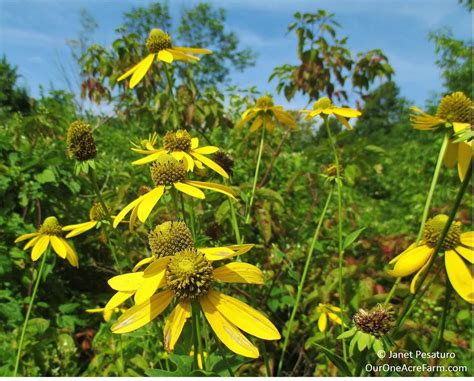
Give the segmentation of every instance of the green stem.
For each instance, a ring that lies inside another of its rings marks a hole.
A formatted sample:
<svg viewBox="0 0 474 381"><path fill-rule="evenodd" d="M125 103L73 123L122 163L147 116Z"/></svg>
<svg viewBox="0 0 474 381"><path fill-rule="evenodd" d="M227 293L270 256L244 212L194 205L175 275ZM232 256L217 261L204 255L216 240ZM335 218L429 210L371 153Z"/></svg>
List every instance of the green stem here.
<svg viewBox="0 0 474 381"><path fill-rule="evenodd" d="M190 219L191 227L192 234L195 240L197 238L196 235L196 229L195 222L196 224L195 218L194 201L192 197L190 197L189 200L190 211L189 215ZM183 199L183 197L181 194L181 198Z"/></svg>
<svg viewBox="0 0 474 381"><path fill-rule="evenodd" d="M336 167L337 202L338 204L338 252L339 286L339 305L342 314L345 314L345 304L343 282L343 256L344 254L342 238L342 184L340 174L340 168L339 159L337 151L336 141L330 130L329 122L329 118L325 116L325 124L329 140L330 140L334 156L334 160ZM342 340L343 352L344 360L347 360L346 347L345 340ZM341 335L346 330L343 324L341 327Z"/></svg>
<svg viewBox="0 0 474 381"><path fill-rule="evenodd" d="M472 176L472 158L469 167L465 177L458 192L453 206L450 212L448 220L442 232L432 255L431 256L430 261L424 273L419 282L419 285L415 293L411 295L403 312L398 319L394 334L408 317L412 309L412 304L417 296L418 291L422 288L422 286L430 272L436 259L451 225L460 206L463 197L466 191Z"/></svg>
<svg viewBox="0 0 474 381"><path fill-rule="evenodd" d="M265 122L265 118L263 121L262 128L261 126L262 131L259 148L254 178L251 195L248 207L247 212L245 223L248 224L250 220L251 209L253 204L256 188L258 179L259 171L261 160L263 150L265 133L266 127Z"/></svg>
<svg viewBox="0 0 474 381"><path fill-rule="evenodd" d="M168 93L172 103L174 119L173 122L173 127L177 127L179 123L178 124L177 108L177 104L173 91L174 82L168 67L166 63L163 63L164 70L167 78L168 84Z"/></svg>
<svg viewBox="0 0 474 381"><path fill-rule="evenodd" d="M289 338L291 333L291 329L298 309L301 298L302 292L304 287L304 283L306 279L310 265L315 245L319 236L320 230L326 214L329 205L332 198L333 190L333 186L331 188L316 228L308 251L306 260L300 282L298 286L296 298L287 328L285 334L285 338L278 366L277 372L277 376L279 376L282 368L287 347L289 342Z"/></svg>
<svg viewBox="0 0 474 381"><path fill-rule="evenodd" d="M170 192L172 197L174 208L175 214L175 218L178 219L179 211L179 209L177 199L177 195L176 191L174 187L171 187L171 192ZM183 222L184 220L184 213L183 215Z"/></svg>
<svg viewBox="0 0 474 381"><path fill-rule="evenodd" d="M27 312L23 326L20 338L16 359L13 375L15 377L17 376L23 347L26 330L31 312L33 307L38 288L40 283L46 259L49 253L49 246L43 255L37 277L32 294L30 300Z"/></svg>
<svg viewBox="0 0 474 381"><path fill-rule="evenodd" d="M266 345L264 341L262 340L261 344L264 361L266 373L266 377L270 377L272 376L269 361L268 354L266 349Z"/></svg>
<svg viewBox="0 0 474 381"><path fill-rule="evenodd" d="M416 240L415 245L418 245L422 237L425 225L431 206L432 200L434 193L439 177L448 142L449 142L449 134L446 133L439 151L436 166L433 175L430 187L425 204L422 216L419 230L417 236ZM385 299L385 304L389 303L398 286L400 282L401 278L397 278L397 279L390 292L386 300Z"/></svg>
<svg viewBox="0 0 474 381"><path fill-rule="evenodd" d="M238 224L236 213L232 200L229 197L228 201L230 206L231 216L231 222L234 232L237 244L241 244L242 243L241 236Z"/></svg>
<svg viewBox="0 0 474 381"><path fill-rule="evenodd" d="M180 200L182 213L182 217L184 222L187 226L189 226L187 221L186 218L185 207L183 195L180 191ZM195 239L195 235L194 228L192 225L192 234Z"/></svg>
<svg viewBox="0 0 474 381"><path fill-rule="evenodd" d="M111 216L110 215L109 210L106 205L100 191L95 173L95 171L93 168L89 168L89 172L88 172L90 180L92 184L94 191L95 192L101 206L107 217L110 222L112 222Z"/></svg>
<svg viewBox="0 0 474 381"><path fill-rule="evenodd" d="M224 363L227 369L229 374L231 377L235 377L235 375L228 361L225 350L223 349L219 339L213 330L211 330L214 334L218 348L221 353Z"/></svg>
<svg viewBox="0 0 474 381"><path fill-rule="evenodd" d="M198 357L200 356L203 367L203 370L205 370L205 365L203 353L199 319L200 321L200 309L199 304L192 302L192 321L194 328L194 358L197 369L199 369Z"/></svg>
<svg viewBox="0 0 474 381"><path fill-rule="evenodd" d="M451 298L452 288L449 282L447 280L446 284L445 297L443 308L442 318L439 326L437 334L434 339L429 352L437 351L441 350L441 346L443 345L444 334L447 316L449 311L450 300Z"/></svg>

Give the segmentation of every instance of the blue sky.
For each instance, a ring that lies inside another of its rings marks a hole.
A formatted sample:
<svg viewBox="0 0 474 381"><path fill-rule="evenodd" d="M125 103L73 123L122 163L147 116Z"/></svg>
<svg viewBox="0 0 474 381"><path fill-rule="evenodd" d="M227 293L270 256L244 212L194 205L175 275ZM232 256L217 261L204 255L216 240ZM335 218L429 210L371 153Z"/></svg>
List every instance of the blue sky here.
<svg viewBox="0 0 474 381"><path fill-rule="evenodd" d="M395 79L400 86L403 96L421 105L436 92L442 91L439 69L434 64L436 57L433 44L427 38L429 32L442 27L451 27L456 37L466 39L471 38L471 16L453 0L226 0L211 0L210 2L227 9L227 27L239 35L242 45L252 47L258 52L257 65L241 73L232 73L232 80L241 87L257 86L260 90L274 93L276 82L267 83L267 79L275 66L285 63L296 63L296 38L294 34L286 34L287 25L291 22L295 11L314 12L320 8L334 12L343 29L338 33L349 36L349 47L355 51L364 51L374 48L381 48L388 56L396 71ZM81 8L87 9L95 18L99 25L93 40L108 47L115 38L114 29L121 24L123 13L134 6L150 4L150 1L108 0L0 0L0 54L5 54L10 62L18 66L22 84L35 96L39 94L39 87L67 88L63 70L73 79L73 67L65 40L75 38L79 31L79 12ZM173 16L177 16L181 10L198 1L169 1ZM296 108L306 103L299 97L289 105ZM282 103L288 105L281 96L276 98Z"/></svg>

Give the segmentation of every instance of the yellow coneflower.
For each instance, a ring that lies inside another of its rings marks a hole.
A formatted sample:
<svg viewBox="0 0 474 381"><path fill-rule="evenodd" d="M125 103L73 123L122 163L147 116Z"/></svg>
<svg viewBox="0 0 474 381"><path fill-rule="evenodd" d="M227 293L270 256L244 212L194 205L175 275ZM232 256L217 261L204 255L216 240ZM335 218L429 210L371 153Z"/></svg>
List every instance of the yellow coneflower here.
<svg viewBox="0 0 474 381"><path fill-rule="evenodd" d="M246 357L255 358L259 357L259 350L244 335L241 331L265 340L276 340L280 338L278 330L264 315L237 299L226 295L213 289L214 282L233 283L263 284L263 274L255 265L239 262L232 262L217 268L213 267L212 262L240 255L249 250L254 245L237 245L228 247L196 249L190 247L174 254L156 259L143 271L119 275L109 280L109 285L118 292L108 301L105 309L114 309L133 295L136 305L123 314L112 327L113 333L125 333L133 331L147 324L160 314L176 299L176 304L164 327L165 350L169 351L173 350L187 320L191 315L191 303L195 302L199 304L208 322L218 338L232 351ZM157 293L158 288L166 289Z"/></svg>
<svg viewBox="0 0 474 381"><path fill-rule="evenodd" d="M343 320L337 315L341 312L340 308L330 304L320 303L317 308L317 313L319 313L318 324L318 328L320 332L324 332L326 330L327 326L328 319L338 325L343 325Z"/></svg>
<svg viewBox="0 0 474 381"><path fill-rule="evenodd" d="M195 166L201 168L205 165L213 170L225 178L229 177L225 170L214 161L204 156L218 152L220 148L213 146L209 146L199 147L199 139L190 135L186 130L179 130L175 132L168 131L163 140L163 148L156 149L148 141L146 150L131 148L136 152L147 155L147 156L131 163L134 165L142 165L156 160L161 156L165 154L169 154L177 160L181 160L185 161L188 171L193 171Z"/></svg>
<svg viewBox="0 0 474 381"><path fill-rule="evenodd" d="M130 82L130 88L134 88L145 75L151 66L155 57L160 61L171 63L175 60L187 61L199 61L199 58L192 54L209 54L213 52L211 50L199 48L177 47L172 45L172 41L170 35L160 29L152 29L146 41L146 46L149 52L149 54L141 61L116 80L120 81L132 75Z"/></svg>
<svg viewBox="0 0 474 381"><path fill-rule="evenodd" d="M47 217L37 232L33 233L23 234L15 240L15 243L21 242L30 239L24 247L24 251L32 247L31 258L33 261L37 261L47 249L50 244L58 256L64 259L67 259L70 264L75 267L78 267L78 257L74 250L65 239L61 237L62 229L56 217Z"/></svg>
<svg viewBox="0 0 474 381"><path fill-rule="evenodd" d="M187 170L185 162L176 160L174 157L168 154L163 154L154 162L150 169L152 178L155 184L155 188L143 195L126 206L115 218L113 224L114 228L119 224L130 211L136 211L136 215L141 222L145 222L154 207L163 195L167 189L172 187L177 190L183 193L199 199L204 199L205 195L200 189L207 189L224 194L235 199L235 194L233 190L226 186L214 183L190 180L186 178Z"/></svg>
<svg viewBox="0 0 474 381"><path fill-rule="evenodd" d="M458 175L461 181L463 181L472 157L472 141L466 141L454 142L454 134L458 135L464 130L470 128L472 120L473 102L461 92L456 92L442 98L437 110L436 116L429 115L416 107L411 108L412 112L410 119L415 129L433 131L443 131L444 128L452 128L451 134L443 160L445 165L452 169L457 162Z"/></svg>
<svg viewBox="0 0 474 381"><path fill-rule="evenodd" d="M86 232L92 229L97 226L98 227L100 226L101 222L107 219L107 215L99 203L95 203L89 211L89 215L90 221L82 223L64 226L61 230L70 232L66 235L66 238L71 238Z"/></svg>
<svg viewBox="0 0 474 381"><path fill-rule="evenodd" d="M348 118L355 118L360 116L361 112L357 110L351 108L343 107L338 107L333 104L329 98L323 97L316 101L313 106L313 110L303 110L300 112L308 114L304 119L309 120L318 116L327 116L334 115L347 129L351 130L352 128L347 119Z"/></svg>
<svg viewBox="0 0 474 381"><path fill-rule="evenodd" d="M275 106L273 99L269 96L265 95L257 99L255 106L248 109L243 113L242 118L237 124L235 128L239 128L254 119L249 131L253 132L259 129L260 127L265 126L268 132L272 132L274 129L276 124L280 124L285 125L292 129L296 129L296 122L290 113L283 110L283 106Z"/></svg>
<svg viewBox="0 0 474 381"><path fill-rule="evenodd" d="M461 232L461 222L453 222L443 243L442 250L444 253L446 271L451 284L457 293L465 300L474 305L474 279L471 266L474 261L474 232ZM425 271L429 264L440 236L448 220L448 216L442 214L434 217L426 222L423 239L418 246L412 245L406 250L389 262L394 265L393 270L388 270L388 274L397 277L404 277L416 273L411 282L410 290L413 294L416 289L416 284L421 274Z"/></svg>

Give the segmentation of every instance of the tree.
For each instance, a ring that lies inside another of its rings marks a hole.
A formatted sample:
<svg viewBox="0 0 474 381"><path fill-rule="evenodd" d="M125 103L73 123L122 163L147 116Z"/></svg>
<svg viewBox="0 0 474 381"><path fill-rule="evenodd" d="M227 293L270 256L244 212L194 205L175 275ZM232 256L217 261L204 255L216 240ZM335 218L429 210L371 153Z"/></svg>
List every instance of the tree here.
<svg viewBox="0 0 474 381"><path fill-rule="evenodd" d="M19 77L17 71L17 67L12 67L8 62L5 55L0 60L0 109L13 112L27 113L31 111L31 100L24 88L19 88L17 85L17 81Z"/></svg>

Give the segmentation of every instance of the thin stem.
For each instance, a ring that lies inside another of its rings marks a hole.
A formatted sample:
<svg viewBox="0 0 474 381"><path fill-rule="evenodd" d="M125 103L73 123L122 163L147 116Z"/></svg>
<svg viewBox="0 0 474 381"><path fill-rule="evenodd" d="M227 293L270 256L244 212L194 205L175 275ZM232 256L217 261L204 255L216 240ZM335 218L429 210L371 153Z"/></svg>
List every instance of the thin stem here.
<svg viewBox="0 0 474 381"><path fill-rule="evenodd" d="M242 243L239 227L238 225L236 213L232 200L229 197L228 201L230 206L231 216L231 222L234 232L237 245Z"/></svg>
<svg viewBox="0 0 474 381"><path fill-rule="evenodd" d="M191 226L192 236L193 234L194 239L196 239L196 229L195 222L196 224L195 218L194 201L192 197L190 197L189 200L190 211L189 214ZM181 194L181 198L183 201L183 197Z"/></svg>
<svg viewBox="0 0 474 381"><path fill-rule="evenodd" d="M412 309L412 304L417 296L418 291L420 290L428 275L433 265L438 254L441 249L445 238L453 221L461 203L463 197L466 191L472 176L472 158L469 167L465 177L458 192L453 206L450 212L448 220L442 232L432 255L431 256L430 261L424 273L419 282L419 285L415 293L411 295L403 312L400 316L397 322L396 328L394 332L395 333L408 317ZM416 301L419 299L417 297Z"/></svg>
<svg viewBox="0 0 474 381"><path fill-rule="evenodd" d="M182 214L183 221L184 221L187 226L188 224L188 223L186 219L185 207L183 195L180 191L180 199ZM195 236L194 225L193 227L192 225L192 234L194 238Z"/></svg>
<svg viewBox="0 0 474 381"><path fill-rule="evenodd" d="M43 255L37 277L34 287L33 292L31 296L27 312L23 326L21 334L18 348L13 376L16 377L18 372L21 356L26 330L31 312L33 307L38 288L40 283L46 259L49 253L49 246L46 251Z"/></svg>
<svg viewBox="0 0 474 381"><path fill-rule="evenodd" d="M195 364L199 370L199 357L201 358L201 362L203 366L203 370L205 370L205 365L202 346L200 327L200 308L198 303L192 303L192 321L194 328L194 354Z"/></svg>
<svg viewBox="0 0 474 381"><path fill-rule="evenodd" d="M250 220L250 216L251 210L253 203L254 198L258 179L260 164L263 150L265 133L266 127L265 119L263 119L263 123L261 127L262 131L259 148L254 178L253 184L252 191L248 207L247 212L245 223L248 224Z"/></svg>
<svg viewBox="0 0 474 381"><path fill-rule="evenodd" d="M329 118L325 116L325 124L329 140L330 140L334 156L334 160L336 168L337 201L338 207L338 252L339 286L339 306L343 315L345 312L345 304L343 284L343 256L344 254L342 238L342 184L340 174L340 170L339 159L337 151L336 142L331 133L329 123ZM342 340L343 352L344 361L347 359L345 340ZM344 324L341 327L341 334L345 332Z"/></svg>
<svg viewBox="0 0 474 381"><path fill-rule="evenodd" d="M266 345L264 341L262 340L261 344L264 361L266 373L266 377L270 377L272 376L269 361L268 354L266 349Z"/></svg>
<svg viewBox="0 0 474 381"><path fill-rule="evenodd" d="M110 222L112 221L109 211L102 197L100 189L98 185L97 179L95 174L95 170L93 168L89 168L89 172L88 172L94 191L95 192L101 206L107 217Z"/></svg>
<svg viewBox="0 0 474 381"><path fill-rule="evenodd" d="M223 349L219 339L213 330L211 330L214 334L218 348L221 353L224 363L227 369L229 374L231 377L235 377L235 375L230 365L229 365L225 350Z"/></svg>
<svg viewBox="0 0 474 381"><path fill-rule="evenodd" d="M176 191L174 187L171 187L171 192L170 192L172 197L174 208L175 214L175 218L178 219L179 211L177 200L177 196ZM183 222L184 220L184 213L183 215Z"/></svg>
<svg viewBox="0 0 474 381"><path fill-rule="evenodd" d="M434 339L430 349L430 352L436 351L440 350L443 344L444 334L447 316L449 312L450 303L452 288L449 282L447 280L446 285L445 296L442 315L441 321L438 330L437 334Z"/></svg>
<svg viewBox="0 0 474 381"><path fill-rule="evenodd" d="M425 225L431 206L431 204L434 193L439 177L443 160L446 150L449 139L449 135L446 133L439 151L436 166L433 175L430 187L425 204L422 216L419 230L417 236L416 240L415 245L418 245L422 237ZM398 286L400 282L401 278L397 278L397 279L390 292L386 300L385 299L385 304L389 303Z"/></svg>
<svg viewBox="0 0 474 381"><path fill-rule="evenodd" d="M306 279L310 265L315 245L319 236L320 230L333 194L333 187L331 187L327 199L320 217L316 228L308 251L306 260L300 282L298 286L296 298L287 328L285 334L285 338L278 366L277 372L277 376L279 376L282 368L287 347L289 342L289 338L291 333L291 329L298 309L301 298L302 292L304 287L304 283Z"/></svg>
<svg viewBox="0 0 474 381"><path fill-rule="evenodd" d="M173 90L174 83L170 72L168 67L166 63L163 63L164 70L167 78L168 84L168 93L170 97L173 109L174 120L173 121L173 127L177 127L178 126L177 105Z"/></svg>

